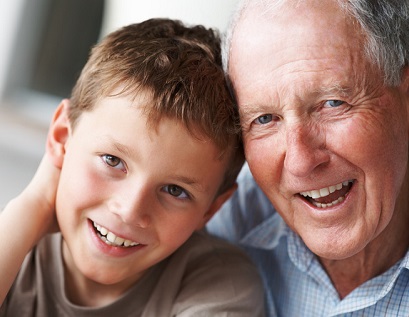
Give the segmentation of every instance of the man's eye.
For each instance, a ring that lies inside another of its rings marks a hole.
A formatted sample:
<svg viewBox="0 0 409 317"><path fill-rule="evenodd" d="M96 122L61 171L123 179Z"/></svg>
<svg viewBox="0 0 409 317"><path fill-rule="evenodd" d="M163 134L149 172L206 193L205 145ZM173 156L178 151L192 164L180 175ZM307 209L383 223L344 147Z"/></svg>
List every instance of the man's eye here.
<svg viewBox="0 0 409 317"><path fill-rule="evenodd" d="M345 103L344 101L340 100L327 100L326 103L327 104L331 107L338 107Z"/></svg>
<svg viewBox="0 0 409 317"><path fill-rule="evenodd" d="M115 156L107 154L105 154L101 156L101 157L105 164L106 164L111 167L123 170L125 170L125 167L121 159Z"/></svg>
<svg viewBox="0 0 409 317"><path fill-rule="evenodd" d="M261 116L257 118L256 118L254 122L257 124L266 124L272 121L273 117L271 114L265 114Z"/></svg>
<svg viewBox="0 0 409 317"><path fill-rule="evenodd" d="M187 199L190 198L189 194L181 187L177 185L171 184L172 185L167 185L163 187L163 190L173 196L179 198L183 199Z"/></svg>

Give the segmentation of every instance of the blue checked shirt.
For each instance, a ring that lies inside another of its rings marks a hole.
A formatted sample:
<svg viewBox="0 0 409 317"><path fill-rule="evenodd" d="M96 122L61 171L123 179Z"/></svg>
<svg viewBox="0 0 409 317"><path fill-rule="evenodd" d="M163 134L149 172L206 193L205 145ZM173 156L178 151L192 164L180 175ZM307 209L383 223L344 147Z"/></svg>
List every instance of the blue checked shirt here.
<svg viewBox="0 0 409 317"><path fill-rule="evenodd" d="M409 316L409 253L385 273L366 282L341 300L327 275L312 252L305 246L300 237L290 230L255 183L246 164L238 178L239 188L235 195L222 208L207 225L207 230L211 233L238 244L245 249L259 268L265 285L267 312L268 316L298 317L341 316L347 317L364 316Z"/></svg>

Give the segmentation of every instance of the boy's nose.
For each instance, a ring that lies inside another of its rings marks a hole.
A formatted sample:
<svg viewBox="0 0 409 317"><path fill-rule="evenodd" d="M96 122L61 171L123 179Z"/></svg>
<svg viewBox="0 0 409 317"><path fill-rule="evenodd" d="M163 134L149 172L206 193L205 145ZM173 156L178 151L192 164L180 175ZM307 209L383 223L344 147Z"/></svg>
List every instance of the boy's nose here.
<svg viewBox="0 0 409 317"><path fill-rule="evenodd" d="M318 130L310 128L301 122L299 123L293 124L287 127L285 136L286 150L284 161L284 168L296 177L306 177L310 175L314 169L329 161L329 155L325 148L325 136L321 134Z"/></svg>
<svg viewBox="0 0 409 317"><path fill-rule="evenodd" d="M151 217L152 217L151 210L155 203L149 201L151 200L150 195L142 190L138 191L138 189L130 190L128 187L128 190L120 195L115 197L111 202L110 207L110 211L118 215L124 223L143 228L149 227L152 221Z"/></svg>

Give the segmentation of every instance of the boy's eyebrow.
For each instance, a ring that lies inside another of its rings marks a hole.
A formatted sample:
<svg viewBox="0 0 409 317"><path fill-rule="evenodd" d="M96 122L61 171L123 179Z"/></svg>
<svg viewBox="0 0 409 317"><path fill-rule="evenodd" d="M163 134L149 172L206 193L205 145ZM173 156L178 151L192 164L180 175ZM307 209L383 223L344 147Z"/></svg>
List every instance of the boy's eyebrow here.
<svg viewBox="0 0 409 317"><path fill-rule="evenodd" d="M207 188L202 185L199 180L191 177L187 177L182 175L172 175L172 178L176 180L178 182L188 185L192 187L196 190L203 193L207 192ZM106 136L116 149L125 156L128 157L132 157L133 155L132 151L125 145L122 144L110 136Z"/></svg>
<svg viewBox="0 0 409 317"><path fill-rule="evenodd" d="M196 190L200 192L206 193L207 191L205 187L197 180L193 178L179 175L176 175L172 177L177 181L184 184L188 185L192 187Z"/></svg>
<svg viewBox="0 0 409 317"><path fill-rule="evenodd" d="M128 147L118 142L114 139L110 137L109 136L110 140L114 146L119 152L128 157L132 156L132 152L130 151Z"/></svg>
<svg viewBox="0 0 409 317"><path fill-rule="evenodd" d="M125 145L120 142L116 139L110 135L104 135L100 138L103 143L104 144L112 146L125 157L132 157L135 155L131 149Z"/></svg>

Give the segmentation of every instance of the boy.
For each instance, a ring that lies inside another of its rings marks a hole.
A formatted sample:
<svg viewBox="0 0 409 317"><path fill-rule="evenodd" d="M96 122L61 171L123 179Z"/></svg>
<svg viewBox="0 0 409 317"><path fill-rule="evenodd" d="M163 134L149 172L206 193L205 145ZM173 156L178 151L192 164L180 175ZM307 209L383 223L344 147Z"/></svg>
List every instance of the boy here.
<svg viewBox="0 0 409 317"><path fill-rule="evenodd" d="M235 179L243 163L243 155L237 132L237 116L228 93L221 68L219 40L215 33L200 26L189 28L176 21L164 19L152 19L139 24L131 25L109 35L93 49L69 100L63 100L56 111L49 130L45 155L33 180L20 195L9 203L0 215L0 288L1 316L237 316L262 316L262 290L258 275L251 263L236 249L198 232L235 190Z"/></svg>

